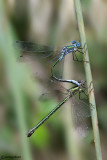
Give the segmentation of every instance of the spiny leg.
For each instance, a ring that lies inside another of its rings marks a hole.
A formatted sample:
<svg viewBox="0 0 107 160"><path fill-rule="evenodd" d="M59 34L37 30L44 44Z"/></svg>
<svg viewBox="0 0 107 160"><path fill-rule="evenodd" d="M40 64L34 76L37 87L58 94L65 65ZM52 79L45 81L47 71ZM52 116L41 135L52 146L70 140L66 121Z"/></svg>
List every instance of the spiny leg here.
<svg viewBox="0 0 107 160"><path fill-rule="evenodd" d="M73 53L72 51L73 57L74 62L75 61L82 62L87 62L89 61L79 60L76 54L76 51L74 51ZM77 51L83 54L85 54L83 52L77 49Z"/></svg>
<svg viewBox="0 0 107 160"><path fill-rule="evenodd" d="M80 61L79 59L79 62L87 62L88 63L90 61L86 61L82 60ZM85 53L77 49L77 51L83 54Z"/></svg>
<svg viewBox="0 0 107 160"><path fill-rule="evenodd" d="M78 48L77 51L83 54L87 51L88 47L87 49L87 45L86 42L85 42L83 47ZM87 62L88 63L90 61L83 60L83 62ZM78 50L80 49L84 51L82 51ZM85 48L85 46L86 46L86 47Z"/></svg>
<svg viewBox="0 0 107 160"><path fill-rule="evenodd" d="M85 99L88 99L88 96L84 90L82 90L82 91L86 97ZM81 92L79 92L79 98L80 100L84 100L84 98L81 98Z"/></svg>
<svg viewBox="0 0 107 160"><path fill-rule="evenodd" d="M77 57L76 52L72 52L74 62L75 61L76 61L80 62ZM75 60L75 58L76 58L76 59Z"/></svg>
<svg viewBox="0 0 107 160"><path fill-rule="evenodd" d="M94 109L94 107L89 101L90 110ZM84 98L87 100L89 99L88 95L86 94L84 90L82 91L86 96L88 98ZM81 92L79 92L79 99L81 100L85 100L82 98L81 97Z"/></svg>
<svg viewBox="0 0 107 160"><path fill-rule="evenodd" d="M85 49L86 52L88 48L87 47L86 42L85 42L83 47L79 48L81 49ZM86 45L86 49L85 47Z"/></svg>

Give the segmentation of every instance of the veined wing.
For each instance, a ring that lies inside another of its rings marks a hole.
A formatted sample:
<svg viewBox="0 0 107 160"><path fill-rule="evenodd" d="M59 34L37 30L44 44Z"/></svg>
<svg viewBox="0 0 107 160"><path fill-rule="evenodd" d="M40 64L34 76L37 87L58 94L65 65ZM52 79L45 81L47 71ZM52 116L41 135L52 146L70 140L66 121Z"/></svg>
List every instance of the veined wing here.
<svg viewBox="0 0 107 160"><path fill-rule="evenodd" d="M54 52L60 52L60 48L59 48L55 50L54 47L50 46L45 46L30 42L24 41L17 41L14 43L14 47L19 50L23 52L36 53L37 52L42 53L42 55L44 58L47 57L51 56ZM45 53L47 54L44 54Z"/></svg>
<svg viewBox="0 0 107 160"><path fill-rule="evenodd" d="M61 82L56 81L54 80L48 79L47 85L48 84L45 89L41 94L39 99L41 100L50 99L50 98L55 97L61 100L61 98L62 100L64 96L68 95L68 91L63 85L63 83L61 86Z"/></svg>
<svg viewBox="0 0 107 160"><path fill-rule="evenodd" d="M72 97L72 103L74 107L74 111L79 118L79 116L86 117L90 117L91 115L90 109L91 109L90 105L87 99L85 97L83 100L79 99L79 95L78 94Z"/></svg>
<svg viewBox="0 0 107 160"><path fill-rule="evenodd" d="M74 126L78 133L84 136L88 133L88 126L86 122L87 119L85 119L91 116L90 110L90 106L89 103L84 102L84 101L79 99L78 95L76 95L71 98L72 106L72 113Z"/></svg>
<svg viewBox="0 0 107 160"><path fill-rule="evenodd" d="M47 83L48 85L46 87L48 92L54 93L52 92L56 93L55 92L58 94L61 93L59 94L67 95L68 94L68 90L63 86L63 83L61 84L62 83L55 80L49 79L49 77Z"/></svg>

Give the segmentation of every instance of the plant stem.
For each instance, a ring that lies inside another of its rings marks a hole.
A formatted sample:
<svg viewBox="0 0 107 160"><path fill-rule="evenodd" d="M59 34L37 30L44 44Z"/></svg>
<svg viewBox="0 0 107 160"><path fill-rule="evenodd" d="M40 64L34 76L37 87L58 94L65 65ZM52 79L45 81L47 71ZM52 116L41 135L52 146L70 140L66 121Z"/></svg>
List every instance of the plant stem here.
<svg viewBox="0 0 107 160"><path fill-rule="evenodd" d="M89 100L90 104L93 104L91 105L95 107L91 110L91 112L92 122L94 135L94 139L96 152L97 160L102 160L102 157L100 143L100 139L98 125L97 115L96 106L94 93L93 88L92 77L90 65L90 63L84 62L84 66L86 75L87 84L89 88L88 87L89 93ZM74 2L76 13L78 24L80 37L82 45L83 47L84 45L85 44L86 44L86 48L87 48L86 39L84 27L84 25L82 13L80 0L74 0ZM89 61L88 49L87 49L85 54L84 55L84 59L85 61ZM91 90L90 88L91 88L93 89ZM90 85L91 83L91 86Z"/></svg>

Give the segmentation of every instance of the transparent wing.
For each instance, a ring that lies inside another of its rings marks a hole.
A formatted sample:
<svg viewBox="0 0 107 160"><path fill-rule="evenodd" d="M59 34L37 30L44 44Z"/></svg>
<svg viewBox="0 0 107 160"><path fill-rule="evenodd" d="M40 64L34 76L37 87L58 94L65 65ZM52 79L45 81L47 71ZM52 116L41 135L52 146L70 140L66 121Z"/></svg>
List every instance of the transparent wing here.
<svg viewBox="0 0 107 160"><path fill-rule="evenodd" d="M61 48L59 48L55 50L54 49L52 46L45 46L30 42L24 41L17 41L13 44L15 48L23 52L24 52L34 53L39 52L38 56L39 55L43 58L45 58L51 56L53 54L55 53L53 52L60 52Z"/></svg>
<svg viewBox="0 0 107 160"><path fill-rule="evenodd" d="M58 94L55 95L60 94L58 93L65 95L63 94L67 95L68 94L68 90L63 86L63 83L61 84L62 83L54 80L48 79L47 85L48 84L46 87L47 88L47 92L52 92L53 94L53 92Z"/></svg>
<svg viewBox="0 0 107 160"><path fill-rule="evenodd" d="M71 98L72 106L72 108L73 122L76 129L79 133L79 134L83 134L84 132L87 133L88 131L88 126L86 122L87 121L87 117L90 117L91 115L90 110L90 106L87 100L83 99L85 100L80 100L78 94L74 96ZM87 102L87 103L85 102L86 100Z"/></svg>
<svg viewBox="0 0 107 160"><path fill-rule="evenodd" d="M78 134L84 137L85 135L86 137L87 132L88 134L89 128L87 123L87 119L85 119L85 118L81 113L81 116L75 113L74 117L73 115L73 120L74 126Z"/></svg>
<svg viewBox="0 0 107 160"><path fill-rule="evenodd" d="M72 104L74 105L74 109L75 111L78 115L79 116L83 115L81 116L85 117L90 117L91 113L90 110L90 106L88 100L84 98L83 100L79 99L79 95L78 94L72 97Z"/></svg>
<svg viewBox="0 0 107 160"><path fill-rule="evenodd" d="M63 82L61 86L61 82L56 81L49 79L48 80L47 84L48 84L44 90L41 94L39 99L41 100L48 99L53 98L51 97L55 98L55 97L59 99L60 100L64 99L63 98L63 96L68 95L68 90L63 86Z"/></svg>
<svg viewBox="0 0 107 160"><path fill-rule="evenodd" d="M52 61L51 59L48 64L50 65L51 64L61 56L61 55L60 51L59 54L57 54L53 59L52 57Z"/></svg>
<svg viewBox="0 0 107 160"><path fill-rule="evenodd" d="M35 43L23 41L17 41L13 44L15 48L22 51L23 52L28 52L28 54L32 57L36 55L37 56L40 58L48 58L49 56L48 63L49 61L48 65L53 64L51 63L55 63L53 62L58 59L61 55L62 48L58 48L54 50L54 48L50 46L45 46L39 45ZM57 78L62 78L63 72L63 70L64 58L59 62L58 62L54 68L54 73ZM21 55L18 59L19 61L23 61L24 59L24 55ZM53 55L54 53L54 57Z"/></svg>

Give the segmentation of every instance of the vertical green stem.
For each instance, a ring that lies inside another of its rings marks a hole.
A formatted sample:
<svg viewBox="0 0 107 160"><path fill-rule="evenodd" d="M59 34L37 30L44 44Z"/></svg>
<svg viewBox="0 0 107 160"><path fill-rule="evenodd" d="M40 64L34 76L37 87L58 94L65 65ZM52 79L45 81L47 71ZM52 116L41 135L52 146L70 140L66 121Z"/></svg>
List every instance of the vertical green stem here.
<svg viewBox="0 0 107 160"><path fill-rule="evenodd" d="M88 63L84 62L84 66L86 74L87 85L90 86L89 89L91 91L88 92L90 92L89 96L89 100L93 107L94 105L94 107L91 111L92 122L94 135L94 139L96 152L97 160L102 160L102 156L101 152L100 141L99 133L98 124L97 115L96 106L94 92L95 91L91 90L90 89L90 87L93 89L92 76L91 72L90 63ZM74 2L76 13L78 24L80 37L81 41L83 47L86 42L86 38L85 34L84 25L82 13L80 0L74 0ZM85 54L84 55L84 60L89 61L88 49L87 49ZM91 82L91 86L90 85Z"/></svg>

